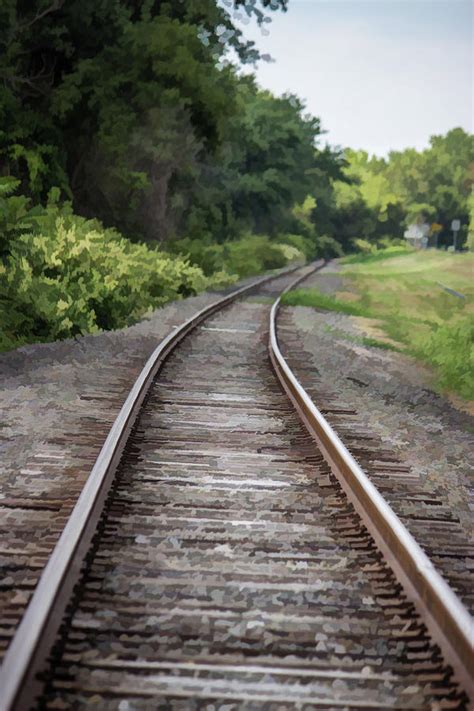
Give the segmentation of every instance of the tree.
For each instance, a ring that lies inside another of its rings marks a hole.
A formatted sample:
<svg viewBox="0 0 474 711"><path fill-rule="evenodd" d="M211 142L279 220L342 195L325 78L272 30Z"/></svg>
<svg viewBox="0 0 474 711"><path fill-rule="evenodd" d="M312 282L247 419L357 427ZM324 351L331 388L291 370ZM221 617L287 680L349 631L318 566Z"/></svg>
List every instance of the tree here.
<svg viewBox="0 0 474 711"><path fill-rule="evenodd" d="M108 223L115 223L129 232L137 230L151 237L157 230L172 231L168 209L173 197L172 185L200 174L196 167L205 153L216 151L221 141L222 127L234 110L233 70L225 66L228 49L234 49L242 62L255 61L260 55L234 24L233 11L256 16L260 24L268 20L267 11L286 8L286 0L263 0L259 3L240 0L222 7L214 0L102 0L40 0L30 4L17 0L5 0L0 7L0 158L2 175L15 175L21 180L23 192L43 202L51 185L57 185L73 199L76 209L85 214L98 214ZM149 222L150 204L159 204L158 216ZM135 210L138 218L129 219Z"/></svg>
<svg viewBox="0 0 474 711"><path fill-rule="evenodd" d="M460 219L461 227L459 244L462 245L467 236L468 214L468 202L474 175L474 137L457 128L442 136L433 136L430 140L430 147L420 152L413 149L390 153L388 159L369 157L366 152L347 149L344 154L346 161L344 171L345 183L335 179L331 184L332 196L324 227L326 232L338 239L345 250L352 249L356 238L361 238L378 245L388 238L401 238L406 227L411 223L430 222L439 247L451 244L452 238L450 227L453 219Z"/></svg>

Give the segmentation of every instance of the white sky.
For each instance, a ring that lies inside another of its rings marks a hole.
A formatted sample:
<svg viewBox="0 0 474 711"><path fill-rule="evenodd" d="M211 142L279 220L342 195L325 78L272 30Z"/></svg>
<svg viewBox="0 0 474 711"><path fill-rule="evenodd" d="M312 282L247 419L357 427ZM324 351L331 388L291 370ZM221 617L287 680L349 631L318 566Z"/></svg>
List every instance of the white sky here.
<svg viewBox="0 0 474 711"><path fill-rule="evenodd" d="M411 146L420 149L428 146L429 135L445 133L456 125L473 132L473 8L470 0L289 0L288 13L272 12L272 23L264 25L270 35L264 36L254 22L240 26L248 39L254 39L262 52L271 54L276 63L259 63L256 72L259 84L277 94L290 91L305 99L309 111L320 118L327 133L325 138L330 144L359 148L381 155Z"/></svg>

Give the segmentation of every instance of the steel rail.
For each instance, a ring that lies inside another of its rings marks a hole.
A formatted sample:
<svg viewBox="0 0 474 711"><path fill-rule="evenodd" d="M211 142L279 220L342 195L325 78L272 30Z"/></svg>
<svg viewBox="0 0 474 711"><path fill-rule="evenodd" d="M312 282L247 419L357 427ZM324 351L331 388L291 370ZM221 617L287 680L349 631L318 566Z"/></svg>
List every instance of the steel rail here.
<svg viewBox="0 0 474 711"><path fill-rule="evenodd" d="M136 381L113 424L81 493L43 571L24 615L9 646L0 670L0 711L24 711L30 707L43 685L36 677L42 671L53 644L65 610L80 573L81 566L91 542L118 464L130 432L137 417L141 405L155 376L168 356L183 338L207 317L223 308L246 293L274 279L300 269L299 265L260 278L221 298L198 312L163 339L148 360Z"/></svg>
<svg viewBox="0 0 474 711"><path fill-rule="evenodd" d="M435 568L433 564L373 484L324 417L289 367L279 348L276 323L282 295L298 284L305 276L298 278L284 290L271 308L269 335L269 353L271 362L278 379L292 402L310 435L314 438L346 494L363 521L409 598L413 602L434 639L440 647L447 662L451 664L456 678L474 704L474 620L458 597Z"/></svg>

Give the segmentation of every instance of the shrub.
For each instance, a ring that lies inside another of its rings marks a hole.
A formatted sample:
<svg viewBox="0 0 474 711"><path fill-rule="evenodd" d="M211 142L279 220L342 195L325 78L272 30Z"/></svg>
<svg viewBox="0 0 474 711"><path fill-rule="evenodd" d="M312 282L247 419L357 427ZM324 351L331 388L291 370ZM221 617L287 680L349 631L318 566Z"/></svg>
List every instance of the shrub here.
<svg viewBox="0 0 474 711"><path fill-rule="evenodd" d="M297 249L306 259L311 260L315 258L316 254L316 243L308 237L298 234L279 234L276 241L280 244L287 244Z"/></svg>
<svg viewBox="0 0 474 711"><path fill-rule="evenodd" d="M204 274L208 276L215 274L216 272L225 273L224 245L195 239L184 238L170 242L165 246L170 254L185 256L193 264L201 268ZM228 274L228 279L232 281L232 276Z"/></svg>
<svg viewBox="0 0 474 711"><path fill-rule="evenodd" d="M231 273L235 273L240 277L247 277L267 270L281 268L286 265L287 260L281 249L264 236L254 235L248 235L237 241L226 243L224 247L224 256L226 267Z"/></svg>
<svg viewBox="0 0 474 711"><path fill-rule="evenodd" d="M321 235L317 237L315 257L328 259L334 257L342 257L344 253L341 245L334 238L327 235Z"/></svg>
<svg viewBox="0 0 474 711"><path fill-rule="evenodd" d="M222 279L230 280L255 275L270 269L282 268L290 261L303 256L295 251L285 251L284 246L270 241L266 236L248 234L238 240L225 242L224 244L203 244L200 240L182 239L170 244L168 248L172 253L184 255L194 264L200 267L206 275L215 279L215 273L219 272Z"/></svg>
<svg viewBox="0 0 474 711"><path fill-rule="evenodd" d="M131 243L112 229L105 229L96 221L90 221L72 214L68 206L62 209L50 207L38 219L38 230L19 235L10 246L10 253L0 264L0 321L3 333L0 345L3 349L28 342L66 338L80 334L130 325L147 312L171 300L196 293L212 283L198 267L191 265L181 257L172 257L140 244Z"/></svg>
<svg viewBox="0 0 474 711"><path fill-rule="evenodd" d="M305 261L305 256L303 252L296 247L289 244L285 244L277 243L276 245L282 252L284 256L287 263L298 261Z"/></svg>
<svg viewBox="0 0 474 711"><path fill-rule="evenodd" d="M371 254L377 252L377 247L373 244L366 240L362 239L354 239L354 245L359 253L366 254Z"/></svg>
<svg viewBox="0 0 474 711"><path fill-rule="evenodd" d="M0 177L0 259L6 257L10 252L11 245L19 235L32 228L34 218L43 212L42 207L30 208L30 200L25 195L13 195L19 185L20 181L11 176Z"/></svg>
<svg viewBox="0 0 474 711"><path fill-rule="evenodd" d="M19 182L12 178L0 178L0 349L4 350L29 342L53 340L130 325L147 313L171 300L194 294L208 287L221 287L237 280L270 269L279 268L301 254L293 247L274 244L267 237L248 235L240 240L222 245L186 239L171 245L174 254L129 241L113 229L107 229L97 220L88 220L74 214L69 203L59 204L59 190L51 189L47 206L31 208L27 197L12 195Z"/></svg>
<svg viewBox="0 0 474 711"><path fill-rule="evenodd" d="M458 392L463 397L467 399L474 399L474 324L466 318L454 323L444 323L435 328L430 337L425 341L418 344L415 354L427 361L437 370L441 387Z"/></svg>

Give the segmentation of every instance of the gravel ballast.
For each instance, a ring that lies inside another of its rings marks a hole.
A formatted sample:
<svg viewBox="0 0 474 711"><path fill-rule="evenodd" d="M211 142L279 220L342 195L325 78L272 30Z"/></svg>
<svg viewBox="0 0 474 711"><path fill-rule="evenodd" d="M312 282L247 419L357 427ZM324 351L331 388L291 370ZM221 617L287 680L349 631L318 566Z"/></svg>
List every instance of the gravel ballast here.
<svg viewBox="0 0 474 711"><path fill-rule="evenodd" d="M361 437L367 439L357 457L381 492L470 608L474 607L474 581L472 563L474 548L472 539L474 503L472 473L474 418L431 389L432 375L428 369L405 354L365 345L350 339L365 336L363 320L339 313L317 310L313 308L283 306L279 314L278 335L282 351L299 378L354 455ZM303 287L315 287L328 294L347 291L349 287L337 272L337 265L330 264L304 282ZM384 467L383 460L394 462Z"/></svg>
<svg viewBox="0 0 474 711"><path fill-rule="evenodd" d="M0 477L0 566L3 585L0 591L0 658L4 652L33 592L40 574L52 551L91 470L110 429L134 382L151 354L163 338L198 311L219 299L222 294L204 293L198 296L172 303L154 312L152 316L129 328L54 343L29 345L0 355L1 390L0 395L1 426L0 435L1 466ZM36 534L31 536L32 522Z"/></svg>

